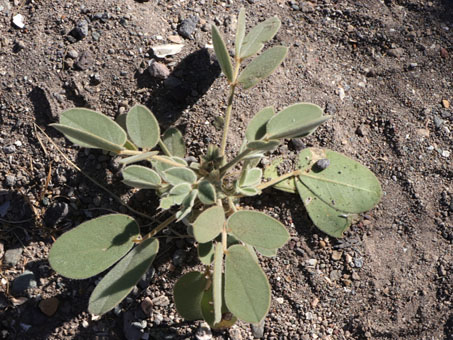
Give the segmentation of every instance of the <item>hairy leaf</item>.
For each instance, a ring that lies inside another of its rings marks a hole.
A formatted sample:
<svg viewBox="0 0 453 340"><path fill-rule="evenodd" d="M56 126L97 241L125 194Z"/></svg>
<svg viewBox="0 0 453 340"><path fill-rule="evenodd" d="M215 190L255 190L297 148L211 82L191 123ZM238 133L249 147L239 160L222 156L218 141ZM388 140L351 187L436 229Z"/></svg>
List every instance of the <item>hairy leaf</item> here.
<svg viewBox="0 0 453 340"><path fill-rule="evenodd" d="M159 125L155 117L151 111L146 107L142 105L137 104L130 109L127 115L126 120L127 130L130 137L133 142L138 146L142 148L151 148L158 144L160 134L160 130Z"/></svg>
<svg viewBox="0 0 453 340"><path fill-rule="evenodd" d="M196 241L201 243L205 243L212 240L219 235L223 228L225 221L225 214L223 208L218 206L214 206L202 212L198 217L193 224L193 230Z"/></svg>
<svg viewBox="0 0 453 340"><path fill-rule="evenodd" d="M218 60L221 67L222 71L230 82L234 81L233 80L233 69L230 57L224 41L222 38L220 33L218 29L215 25L212 25L212 39L216 56Z"/></svg>
<svg viewBox="0 0 453 340"><path fill-rule="evenodd" d="M164 134L162 138L162 140L165 145L173 156L184 157L186 153L186 149L184 141L182 134L177 128L172 127L168 129L167 129Z"/></svg>
<svg viewBox="0 0 453 340"><path fill-rule="evenodd" d="M277 254L278 249L274 248L275 249L269 249L265 248L255 247L256 251L257 251L262 255L268 257L275 257Z"/></svg>
<svg viewBox="0 0 453 340"><path fill-rule="evenodd" d="M236 212L229 217L227 221L227 230L238 239L252 246L266 248L270 249L282 247L289 239L289 234L285 227L277 220L263 213L254 211L242 210Z"/></svg>
<svg viewBox="0 0 453 340"><path fill-rule="evenodd" d="M282 157L279 157L274 160L264 169L264 172L263 177L271 180L279 177L277 168L279 164L281 164L283 160ZM291 177L291 178L281 181L273 185L274 188L285 192L292 193L296 193L296 188L295 184L294 177Z"/></svg>
<svg viewBox="0 0 453 340"><path fill-rule="evenodd" d="M237 25L235 41L235 55L239 58L241 46L245 36L245 9L241 7L238 17L237 21Z"/></svg>
<svg viewBox="0 0 453 340"><path fill-rule="evenodd" d="M250 141L260 140L266 133L266 125L268 121L272 118L275 113L274 108L271 106L264 108L257 113L248 124L247 128L245 133L247 141L252 142Z"/></svg>
<svg viewBox="0 0 453 340"><path fill-rule="evenodd" d="M195 189L190 192L183 201L181 210L176 213L177 221L179 222L191 212L196 198L198 193L198 189Z"/></svg>
<svg viewBox="0 0 453 340"><path fill-rule="evenodd" d="M177 185L183 183L187 183L191 184L195 183L197 177L194 171L188 168L178 167L174 167L164 171L164 177L167 182L173 185Z"/></svg>
<svg viewBox="0 0 453 340"><path fill-rule="evenodd" d="M153 170L144 166L136 165L132 165L127 167L122 170L123 180L124 183L132 187L136 188L153 189L159 187L161 183L161 179L159 175Z"/></svg>
<svg viewBox="0 0 453 340"><path fill-rule="evenodd" d="M206 180L202 180L199 184L198 186L199 194L198 192L198 197L203 204L208 205L214 204L216 201L216 191L214 186L210 182Z"/></svg>
<svg viewBox="0 0 453 340"><path fill-rule="evenodd" d="M134 245L133 240L137 238L139 234L139 228L134 219L126 215L118 214L111 214L99 217L83 223L59 237L50 250L49 259L50 264L55 271L65 277L76 279L85 279L100 273L111 266L128 252Z"/></svg>
<svg viewBox="0 0 453 340"><path fill-rule="evenodd" d="M262 170L259 168L252 168L244 171L243 175L241 178L240 183L239 183L241 187L252 187L256 186L261 183L262 174Z"/></svg>
<svg viewBox="0 0 453 340"><path fill-rule="evenodd" d="M107 312L113 308L125 298L152 264L158 251L159 244L157 239L151 238L144 241L134 248L106 274L94 290L90 296L88 309L91 314L97 315L101 315Z"/></svg>
<svg viewBox="0 0 453 340"><path fill-rule="evenodd" d="M282 46L277 46L267 50L260 55L255 59L251 61L238 77L238 81L245 90L255 85L260 81L266 78L271 75L274 71L282 62L286 56L288 49Z"/></svg>
<svg viewBox="0 0 453 340"><path fill-rule="evenodd" d="M213 291L214 313L214 324L220 322L222 318L222 288L223 254L223 247L222 243L218 242L215 246L214 264L213 277Z"/></svg>
<svg viewBox="0 0 453 340"><path fill-rule="evenodd" d="M275 35L279 29L281 24L280 20L276 17L272 17L260 23L250 30L243 40L239 55L241 59L247 58L255 54L260 51L263 47L265 42L270 41Z"/></svg>
<svg viewBox="0 0 453 340"><path fill-rule="evenodd" d="M208 242L206 243L199 243L197 248L198 256L201 262L206 265L210 265L212 262L214 258L214 249L213 242Z"/></svg>
<svg viewBox="0 0 453 340"><path fill-rule="evenodd" d="M174 287L174 295L175 305L178 312L185 320L196 320L203 319L203 316L201 308L201 302L207 283L207 281L203 273L199 272L189 272L181 277L176 283Z"/></svg>
<svg viewBox="0 0 453 340"><path fill-rule="evenodd" d="M151 152L146 152L136 155L131 156L120 160L119 163L121 164L125 164L125 165L133 163L142 161L148 159L149 159L153 156L158 154L158 151L149 151Z"/></svg>
<svg viewBox="0 0 453 340"><path fill-rule="evenodd" d="M234 245L227 249L225 259L225 302L229 310L240 319L246 322L255 323L259 323L266 315L270 306L270 287L265 274L244 245Z"/></svg>
<svg viewBox="0 0 453 340"><path fill-rule="evenodd" d="M267 151L271 151L278 147L281 141L277 140L269 140L267 141L254 141L247 143L247 149L252 150Z"/></svg>

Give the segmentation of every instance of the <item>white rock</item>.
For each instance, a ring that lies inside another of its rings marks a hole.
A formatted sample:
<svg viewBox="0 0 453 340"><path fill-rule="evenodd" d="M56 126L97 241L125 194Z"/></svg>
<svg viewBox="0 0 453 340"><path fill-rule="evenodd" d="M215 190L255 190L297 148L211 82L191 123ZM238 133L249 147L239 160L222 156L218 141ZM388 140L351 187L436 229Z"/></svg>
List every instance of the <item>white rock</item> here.
<svg viewBox="0 0 453 340"><path fill-rule="evenodd" d="M174 55L180 52L184 46L184 44L166 44L162 45L159 45L152 47L152 49L156 57L160 58L164 58L167 56Z"/></svg>
<svg viewBox="0 0 453 340"><path fill-rule="evenodd" d="M13 24L17 27L21 29L23 29L25 26L24 21L23 23L24 19L23 15L19 14L18 14L13 17Z"/></svg>

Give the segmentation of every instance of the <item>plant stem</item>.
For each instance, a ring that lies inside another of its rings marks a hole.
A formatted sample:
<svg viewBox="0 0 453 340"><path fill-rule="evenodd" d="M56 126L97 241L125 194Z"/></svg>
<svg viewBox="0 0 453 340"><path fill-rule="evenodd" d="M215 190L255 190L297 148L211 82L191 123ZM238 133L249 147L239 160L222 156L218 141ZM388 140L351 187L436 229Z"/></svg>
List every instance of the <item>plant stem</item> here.
<svg viewBox="0 0 453 340"><path fill-rule="evenodd" d="M127 150L122 150L118 152L118 155L126 155L130 156L142 154L143 152L143 151Z"/></svg>
<svg viewBox="0 0 453 340"><path fill-rule="evenodd" d="M260 184L262 185L257 186L257 189L262 190L278 183L282 181L291 177L300 175L301 174L301 170L299 169L285 174L271 180L267 182Z"/></svg>
<svg viewBox="0 0 453 340"><path fill-rule="evenodd" d="M237 79L239 71L240 65L240 60L236 60L234 73L233 74L233 80L230 84L230 93L228 99L228 105L225 114L223 133L220 150L220 155L224 157L226 147L227 139L231 117L232 108L235 89L237 85Z"/></svg>
<svg viewBox="0 0 453 340"><path fill-rule="evenodd" d="M159 232L164 229L169 225L176 220L176 216L174 215L172 215L159 225L150 232L143 237L140 242L142 242L154 236Z"/></svg>
<svg viewBox="0 0 453 340"><path fill-rule="evenodd" d="M170 151L164 143L160 137L158 143L158 144L160 148L161 148L165 155L170 157L173 156Z"/></svg>
<svg viewBox="0 0 453 340"><path fill-rule="evenodd" d="M228 170L229 169L244 158L246 156L254 150L247 149L237 155L229 162L220 168L220 177L222 177Z"/></svg>

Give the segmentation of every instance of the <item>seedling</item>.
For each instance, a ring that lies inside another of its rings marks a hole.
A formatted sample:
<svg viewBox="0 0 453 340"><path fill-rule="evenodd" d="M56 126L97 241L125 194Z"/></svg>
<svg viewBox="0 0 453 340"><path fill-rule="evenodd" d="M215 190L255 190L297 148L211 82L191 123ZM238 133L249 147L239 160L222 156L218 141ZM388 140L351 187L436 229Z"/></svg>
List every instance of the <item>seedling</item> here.
<svg viewBox="0 0 453 340"><path fill-rule="evenodd" d="M275 36L280 26L280 20L274 17L260 23L245 34L245 13L243 9L239 13L235 44L235 55L233 61L216 26L212 26L212 38L216 56L230 88L220 146L210 145L199 161L189 162L185 159L186 152L182 134L175 128L170 128L161 136L159 125L152 112L142 104L133 106L120 124L97 112L82 108L69 109L61 114L59 124L51 124L74 143L83 147L103 149L121 157L123 182L131 187L155 190L160 198L160 209L169 211L172 215L148 234L141 235L139 226L133 218L122 214L111 214L92 219L63 234L54 244L50 252L49 261L56 272L69 278L84 279L98 274L114 265L97 286L90 297L88 310L93 314L101 315L109 311L124 299L151 265L158 251L158 242L155 235L175 222L183 221L190 225L187 233L196 239L199 258L206 270L189 272L178 280L174 288L174 298L177 311L187 320L205 319L213 328L229 327L238 319L252 323L261 322L268 312L271 300L270 284L259 264L257 253L270 257L276 256L277 252L289 239L289 233L281 222L261 212L240 208L240 197L259 195L264 189L271 187L290 193L298 193L313 223L325 233L339 238L358 214L372 209L381 199L381 186L371 171L343 155L327 149L307 148L298 155L297 169L279 176L277 170L279 158L264 170L257 166L266 153L276 149L284 139L305 137L313 133L318 126L329 119L316 104L298 103L285 108L276 114L274 107L266 107L259 111L248 124L242 146L234 158L228 160L225 154L235 91L239 88L247 90L272 74L288 54L285 46L276 46L268 49L249 62L249 58L259 53L267 42Z"/></svg>

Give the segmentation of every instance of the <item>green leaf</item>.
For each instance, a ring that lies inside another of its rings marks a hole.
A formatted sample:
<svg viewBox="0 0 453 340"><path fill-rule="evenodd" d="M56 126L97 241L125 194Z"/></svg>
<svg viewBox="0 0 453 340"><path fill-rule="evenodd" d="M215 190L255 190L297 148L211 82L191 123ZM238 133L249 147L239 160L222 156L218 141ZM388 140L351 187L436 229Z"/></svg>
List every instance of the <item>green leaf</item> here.
<svg viewBox="0 0 453 340"><path fill-rule="evenodd" d="M245 246L239 245L234 245L227 249L225 259L225 302L229 310L240 319L246 322L253 323L259 323L266 315L269 309L271 296L269 283L264 273L257 262L253 258Z"/></svg>
<svg viewBox="0 0 453 340"><path fill-rule="evenodd" d="M166 163L153 159L151 162L154 169L162 178L164 175L164 171L168 169L173 168L174 166L167 163ZM162 158L169 160L174 161L183 165L187 166L187 162L183 159L175 156L171 157L165 156L159 156Z"/></svg>
<svg viewBox="0 0 453 340"><path fill-rule="evenodd" d="M244 171L239 184L242 187L254 187L261 183L262 174L262 170L259 168L252 168Z"/></svg>
<svg viewBox="0 0 453 340"><path fill-rule="evenodd" d="M230 82L234 81L233 80L233 69L230 57L227 49L218 29L215 25L212 25L212 39L214 47L215 53L221 67L222 71Z"/></svg>
<svg viewBox="0 0 453 340"><path fill-rule="evenodd" d="M203 273L199 272L189 272L180 278L176 283L174 287L174 295L175 305L178 312L185 320L196 320L203 319L203 316L201 308L201 302L207 283L207 281Z"/></svg>
<svg viewBox="0 0 453 340"><path fill-rule="evenodd" d="M172 127L168 129L167 129L164 134L162 138L162 140L165 145L173 156L184 157L186 153L186 149L182 134L177 128Z"/></svg>
<svg viewBox="0 0 453 340"><path fill-rule="evenodd" d="M238 81L245 90L255 85L260 81L266 78L271 75L274 71L283 61L287 54L288 49L283 46L277 46L267 50L260 55L256 58L251 61L241 73L238 78Z"/></svg>
<svg viewBox="0 0 453 340"><path fill-rule="evenodd" d="M283 160L282 157L278 157L272 161L270 165L267 166L264 170L264 172L263 177L271 180L279 177L278 172L278 165L282 163ZM294 179L294 177L287 179L279 182L272 186L275 188L275 189L290 193L296 193L296 187Z"/></svg>
<svg viewBox="0 0 453 340"><path fill-rule="evenodd" d="M206 180L202 180L199 184L198 186L199 194L198 192L198 197L203 204L208 205L214 204L216 201L216 191L214 186L210 182Z"/></svg>
<svg viewBox="0 0 453 340"><path fill-rule="evenodd" d="M223 259L223 247L222 243L218 242L215 247L214 263L213 278L213 291L214 313L214 325L221 321L222 317L222 281Z"/></svg>
<svg viewBox="0 0 453 340"><path fill-rule="evenodd" d="M139 234L139 228L134 219L126 215L118 214L112 214L99 217L83 223L59 237L50 250L49 259L50 264L55 271L65 277L76 279L83 279L91 277L103 271L111 266L128 252L134 244L133 240L137 238Z"/></svg>
<svg viewBox="0 0 453 340"><path fill-rule="evenodd" d="M124 145L123 145L125 149L134 151L138 151L138 149L131 141L127 140L126 141Z"/></svg>
<svg viewBox="0 0 453 340"><path fill-rule="evenodd" d="M308 189L321 200L333 208L348 213L359 213L367 211L371 209L380 201L382 194L380 183L374 174L368 169L359 163L339 153L330 150L310 148L300 153L299 158L299 165L302 171L299 178ZM320 159L328 159L330 164L325 170L319 170L315 164Z"/></svg>
<svg viewBox="0 0 453 340"><path fill-rule="evenodd" d="M157 172L151 169L144 166L136 165L132 165L127 167L122 170L123 180L125 184L135 188L152 189L159 187L161 184L161 179Z"/></svg>
<svg viewBox="0 0 453 340"><path fill-rule="evenodd" d="M235 55L238 56L240 55L240 51L245 35L245 9L241 7L238 17L237 21L237 25L235 41Z"/></svg>
<svg viewBox="0 0 453 340"><path fill-rule="evenodd" d="M176 213L177 221L178 222L182 220L184 218L191 212L194 205L194 203L198 193L198 189L195 189L190 192L183 201L181 210Z"/></svg>
<svg viewBox="0 0 453 340"><path fill-rule="evenodd" d="M106 274L96 287L90 296L88 309L91 314L98 315L104 314L113 308L125 298L149 268L157 255L159 244L157 239L151 238L142 242L134 248Z"/></svg>
<svg viewBox="0 0 453 340"><path fill-rule="evenodd" d="M177 185L183 183L187 183L191 184L195 183L197 177L194 171L188 168L178 167L174 167L164 171L164 177L167 182L173 185Z"/></svg>
<svg viewBox="0 0 453 340"><path fill-rule="evenodd" d="M149 159L153 156L158 154L158 151L149 151L151 152L146 152L121 159L119 162L121 164L125 164L125 165L133 163L138 162Z"/></svg>
<svg viewBox="0 0 453 340"><path fill-rule="evenodd" d="M257 251L262 255L268 257L275 257L277 254L278 249L269 249L265 248L255 247L256 251Z"/></svg>
<svg viewBox="0 0 453 340"><path fill-rule="evenodd" d="M272 118L275 113L274 108L271 106L264 108L257 113L248 124L245 135L247 140L250 142L252 141L259 140L265 136L266 132L266 125L268 121Z"/></svg>
<svg viewBox="0 0 453 340"><path fill-rule="evenodd" d="M145 148L151 148L158 144L160 134L160 130L159 125L155 117L151 111L146 107L142 105L137 104L130 109L127 115L126 120L127 130L129 135L131 139L138 147Z"/></svg>
<svg viewBox="0 0 453 340"><path fill-rule="evenodd" d="M315 225L322 231L330 236L339 238L343 237L343 232L349 228L352 222L353 217L333 208L325 203L316 196L298 179L295 181L297 189L309 216L313 223Z"/></svg>
<svg viewBox="0 0 453 340"><path fill-rule="evenodd" d="M276 17L268 19L252 28L243 40L239 55L242 60L253 55L260 51L263 47L265 42L270 41L275 35L279 29L281 24L280 20Z"/></svg>
<svg viewBox="0 0 453 340"><path fill-rule="evenodd" d="M225 221L225 214L223 208L218 206L213 206L202 212L198 217L193 224L193 228L194 236L197 241L201 243L205 243L212 240L219 235L223 228Z"/></svg>
<svg viewBox="0 0 453 340"><path fill-rule="evenodd" d="M189 194L192 189L191 185L187 183L182 183L175 186L169 191L169 195L172 197L175 204L181 204L186 196Z"/></svg>
<svg viewBox="0 0 453 340"><path fill-rule="evenodd" d="M271 151L278 147L281 141L277 140L269 140L267 141L255 141L247 143L247 149L252 150L267 151Z"/></svg>
<svg viewBox="0 0 453 340"><path fill-rule="evenodd" d="M267 135L271 138L292 138L305 136L313 132L316 128L318 126L331 117L329 116L323 116L323 112L321 108L315 104L305 103L297 103L284 109L267 122Z"/></svg>
<svg viewBox="0 0 453 340"><path fill-rule="evenodd" d="M61 132L72 142L83 147L104 149L108 151L117 152L122 150L127 138L126 132L118 124L108 117L98 112L82 108L75 108L64 111L60 116L59 124L50 124Z"/></svg>
<svg viewBox="0 0 453 340"><path fill-rule="evenodd" d="M214 249L213 242L208 242L206 243L199 243L197 248L198 256L201 262L206 265L210 265L212 262L214 258Z"/></svg>
<svg viewBox="0 0 453 340"><path fill-rule="evenodd" d="M254 196L259 194L260 192L261 191L256 188L252 187L240 187L236 190L241 194L245 196Z"/></svg>
<svg viewBox="0 0 453 340"><path fill-rule="evenodd" d="M281 247L289 240L289 234L285 227L277 220L261 212L242 210L236 212L229 217L227 221L227 231L243 242L253 246L271 249Z"/></svg>

